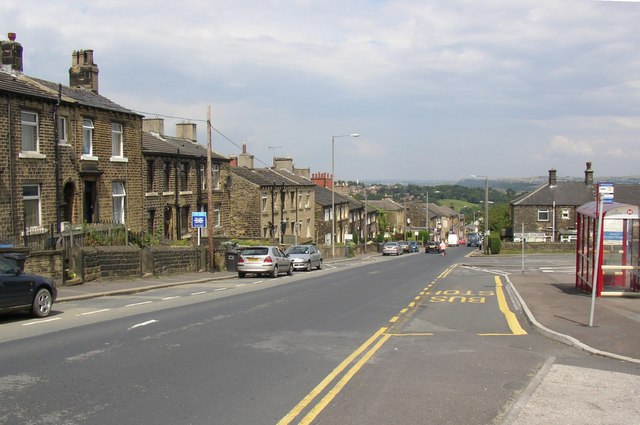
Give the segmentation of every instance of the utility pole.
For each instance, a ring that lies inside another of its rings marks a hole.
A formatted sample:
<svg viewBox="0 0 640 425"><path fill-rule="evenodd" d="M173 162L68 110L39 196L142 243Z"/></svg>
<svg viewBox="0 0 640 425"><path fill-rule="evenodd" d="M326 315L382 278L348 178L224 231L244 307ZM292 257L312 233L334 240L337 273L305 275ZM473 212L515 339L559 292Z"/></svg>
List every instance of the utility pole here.
<svg viewBox="0 0 640 425"><path fill-rule="evenodd" d="M207 185L207 227L209 255L209 269L211 272L215 272L215 260L214 243L213 208L212 179L212 161L211 157L212 155L211 110L211 106L208 106L207 117L207 175L206 179Z"/></svg>

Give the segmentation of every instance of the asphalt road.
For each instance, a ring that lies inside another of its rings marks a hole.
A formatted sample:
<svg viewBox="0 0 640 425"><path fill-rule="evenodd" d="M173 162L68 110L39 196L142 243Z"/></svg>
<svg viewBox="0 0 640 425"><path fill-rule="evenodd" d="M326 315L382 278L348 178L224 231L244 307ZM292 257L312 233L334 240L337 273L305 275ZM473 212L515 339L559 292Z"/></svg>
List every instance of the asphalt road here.
<svg viewBox="0 0 640 425"><path fill-rule="evenodd" d="M492 274L460 266L468 248L451 248L447 256L416 254L337 265L320 271L273 279L238 279L164 289L140 294L58 304L52 321L36 322L17 317L0 318L0 424L54 423L59 424L280 424L297 423L338 424L477 424L500 423L540 370L553 359L554 364L603 369L610 365L567 347L550 341L529 329L508 292Z"/></svg>

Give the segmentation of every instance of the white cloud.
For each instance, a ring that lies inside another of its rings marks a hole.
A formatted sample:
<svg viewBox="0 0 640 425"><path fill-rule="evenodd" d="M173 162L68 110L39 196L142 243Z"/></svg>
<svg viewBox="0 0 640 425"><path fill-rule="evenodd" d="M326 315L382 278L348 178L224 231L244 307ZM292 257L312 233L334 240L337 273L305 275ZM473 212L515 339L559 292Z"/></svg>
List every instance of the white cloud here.
<svg viewBox="0 0 640 425"><path fill-rule="evenodd" d="M538 0L439 1L431 0L342 1L334 0L240 0L129 1L119 0L42 2L34 0L1 2L0 13L24 46L25 74L65 83L73 49L92 48L100 70L101 93L128 108L162 114L203 119L208 104L214 107L214 126L239 143L248 142L251 152L270 163L269 146L285 146L280 154L292 155L297 166L328 172L330 136L341 130L362 132L362 137L345 146L342 155L353 155L350 165L337 172L337 178L457 178L471 174L538 175L547 171L555 156L578 162L579 174L588 155L604 174L634 174L639 118L633 114L640 109L640 25L639 3ZM237 154L237 146L221 141L219 147ZM388 166L401 157L404 167ZM497 168L491 165L497 157L505 158Z"/></svg>

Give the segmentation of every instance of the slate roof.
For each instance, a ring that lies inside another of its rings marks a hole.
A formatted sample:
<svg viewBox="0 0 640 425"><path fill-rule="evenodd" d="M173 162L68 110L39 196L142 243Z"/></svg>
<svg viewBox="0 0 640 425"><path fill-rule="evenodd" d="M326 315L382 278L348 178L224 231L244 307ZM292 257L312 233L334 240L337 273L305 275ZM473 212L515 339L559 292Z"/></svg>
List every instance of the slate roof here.
<svg viewBox="0 0 640 425"><path fill-rule="evenodd" d="M381 200L368 200L367 203L370 206L376 209L384 211L400 211L405 210L403 206L389 199L385 199Z"/></svg>
<svg viewBox="0 0 640 425"><path fill-rule="evenodd" d="M168 136L160 136L154 133L143 132L142 137L142 146L143 154L160 154L166 156L178 156L178 150L181 157L191 157L198 158L207 157L207 148L204 146L186 139ZM220 161L230 161L227 157L212 151L212 159Z"/></svg>
<svg viewBox="0 0 640 425"><path fill-rule="evenodd" d="M319 204L327 207L332 205L332 192L330 189L318 186L316 186L315 191L315 201ZM335 193L335 203L337 204L346 203L350 203L350 198L344 196L338 193Z"/></svg>
<svg viewBox="0 0 640 425"><path fill-rule="evenodd" d="M544 184L533 191L511 202L515 206L528 206L547 205L551 206L554 203L559 206L579 206L594 200L595 192L595 185L587 185L581 181L559 181L554 185Z"/></svg>
<svg viewBox="0 0 640 425"><path fill-rule="evenodd" d="M0 72L0 92L11 93L51 101L56 101L58 96L58 83L48 81L31 77L18 73L13 73L2 70ZM83 89L74 89L63 85L61 90L62 102L79 104L85 106L132 115L143 116L113 102L105 97L91 91Z"/></svg>
<svg viewBox="0 0 640 425"><path fill-rule="evenodd" d="M315 184L309 180L299 176L286 172L272 170L267 168L251 169L244 167L231 167L231 172L259 186L263 187L267 186L270 187L274 185L279 186L284 182L284 186L315 186Z"/></svg>

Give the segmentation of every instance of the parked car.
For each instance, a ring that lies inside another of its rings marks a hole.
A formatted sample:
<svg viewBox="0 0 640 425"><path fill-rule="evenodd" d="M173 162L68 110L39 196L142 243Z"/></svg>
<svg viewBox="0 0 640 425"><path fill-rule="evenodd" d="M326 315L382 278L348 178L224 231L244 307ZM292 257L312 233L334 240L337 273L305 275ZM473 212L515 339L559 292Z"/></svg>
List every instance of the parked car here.
<svg viewBox="0 0 640 425"><path fill-rule="evenodd" d="M411 248L409 242L407 241L401 241L397 243L399 243L402 249L403 253L405 252L409 253L411 252Z"/></svg>
<svg viewBox="0 0 640 425"><path fill-rule="evenodd" d="M256 246L243 249L238 257L237 264L237 269L239 278L244 278L247 273L254 273L258 275L268 275L275 278L282 272L292 276L293 270L293 260L288 256L277 246Z"/></svg>
<svg viewBox="0 0 640 425"><path fill-rule="evenodd" d="M32 274L24 273L14 259L8 258L0 254L0 312L4 312L22 310L29 310L33 316L41 318L49 315L57 296L57 290L54 281L46 277Z"/></svg>
<svg viewBox="0 0 640 425"><path fill-rule="evenodd" d="M438 242L434 241L427 241L425 244L425 253L439 253L439 246Z"/></svg>
<svg viewBox="0 0 640 425"><path fill-rule="evenodd" d="M389 255L400 255L404 254L402 248L398 242L386 242L383 246L382 251L383 256Z"/></svg>
<svg viewBox="0 0 640 425"><path fill-rule="evenodd" d="M313 245L293 245L287 249L285 253L292 259L294 270L301 269L309 271L314 267L318 269L318 270L322 268L323 257L320 251Z"/></svg>
<svg viewBox="0 0 640 425"><path fill-rule="evenodd" d="M419 252L420 249L418 244L417 241L410 241L409 243L411 250L410 252L414 253L415 252Z"/></svg>

